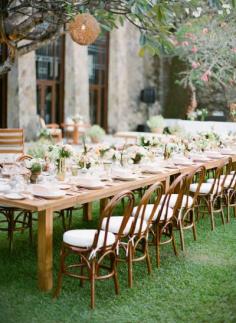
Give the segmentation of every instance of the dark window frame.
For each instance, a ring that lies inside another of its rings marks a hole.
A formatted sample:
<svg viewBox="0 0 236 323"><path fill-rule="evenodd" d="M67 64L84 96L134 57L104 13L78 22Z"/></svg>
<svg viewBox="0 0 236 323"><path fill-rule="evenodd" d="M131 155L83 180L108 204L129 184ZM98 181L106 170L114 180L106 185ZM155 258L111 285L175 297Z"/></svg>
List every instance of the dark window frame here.
<svg viewBox="0 0 236 323"><path fill-rule="evenodd" d="M64 85L65 79L64 81L65 69L65 38L66 37L62 36L61 41L60 57L61 67L59 77L59 79L54 78L50 79L39 79L36 75L36 80L37 90L39 87L40 95L40 106L39 110L40 116L44 118L45 108L45 103L46 97L45 95L47 87L51 87L52 91L51 114L51 123L56 123L60 124L64 122ZM52 57L55 57L55 45L53 45L53 53ZM55 69L55 61L53 64L53 69ZM60 89L57 91L57 87ZM55 73L54 74L55 77Z"/></svg>

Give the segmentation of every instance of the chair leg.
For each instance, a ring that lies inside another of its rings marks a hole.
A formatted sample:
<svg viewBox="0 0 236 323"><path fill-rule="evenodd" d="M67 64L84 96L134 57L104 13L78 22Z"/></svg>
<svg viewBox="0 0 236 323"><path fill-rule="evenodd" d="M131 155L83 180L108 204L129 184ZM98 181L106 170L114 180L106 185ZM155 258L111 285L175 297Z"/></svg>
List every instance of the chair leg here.
<svg viewBox="0 0 236 323"><path fill-rule="evenodd" d="M28 213L29 221L28 219L29 231L29 236L30 244L31 246L33 242L32 227L32 213L30 212Z"/></svg>
<svg viewBox="0 0 236 323"><path fill-rule="evenodd" d="M129 243L128 246L128 260L127 258L128 262L128 285L131 289L133 286L133 260L132 262L133 258L133 247L131 243Z"/></svg>
<svg viewBox="0 0 236 323"><path fill-rule="evenodd" d="M160 266L160 246L161 236L162 232L160 227L157 224L156 227L155 241L156 253L156 264L159 269Z"/></svg>
<svg viewBox="0 0 236 323"><path fill-rule="evenodd" d="M225 198L226 200L227 214L227 223L231 222L230 221L230 207L229 203L230 205L229 196L227 193Z"/></svg>
<svg viewBox="0 0 236 323"><path fill-rule="evenodd" d="M151 264L148 245L148 240L145 240L145 246L146 262L148 270L148 274L151 274L152 269Z"/></svg>
<svg viewBox="0 0 236 323"><path fill-rule="evenodd" d="M13 248L13 241L14 225L14 211L10 210L9 213L9 220L8 229L9 245L9 251L12 252Z"/></svg>
<svg viewBox="0 0 236 323"><path fill-rule="evenodd" d="M95 305L95 262L96 261L92 260L91 267L90 279L91 283L91 308L94 309Z"/></svg>
<svg viewBox="0 0 236 323"><path fill-rule="evenodd" d="M81 262L80 275L83 276L84 272L83 260L81 256ZM84 280L82 279L80 279L80 285L82 288L84 284Z"/></svg>
<svg viewBox="0 0 236 323"><path fill-rule="evenodd" d="M117 270L116 257L114 254L110 256L113 258L111 260L112 264L112 268L114 272L113 281L114 279L115 293L118 294L119 294L119 286L118 279Z"/></svg>
<svg viewBox="0 0 236 323"><path fill-rule="evenodd" d="M214 219L213 206L211 201L208 201L209 205L208 203L208 207L210 215L211 226L212 232L215 228L215 223Z"/></svg>
<svg viewBox="0 0 236 323"><path fill-rule="evenodd" d="M181 221L180 220L179 226L180 238L181 246L181 250L184 251L185 251L184 235L183 229Z"/></svg>
<svg viewBox="0 0 236 323"><path fill-rule="evenodd" d="M58 279L57 286L54 293L53 298L57 298L60 294L62 285L62 281L64 269L65 253L65 249L63 245L61 249L60 262L60 266L58 275Z"/></svg>
<svg viewBox="0 0 236 323"><path fill-rule="evenodd" d="M172 244L175 255L178 256L177 248L176 247L175 238L173 233L173 229L171 234L172 240Z"/></svg>

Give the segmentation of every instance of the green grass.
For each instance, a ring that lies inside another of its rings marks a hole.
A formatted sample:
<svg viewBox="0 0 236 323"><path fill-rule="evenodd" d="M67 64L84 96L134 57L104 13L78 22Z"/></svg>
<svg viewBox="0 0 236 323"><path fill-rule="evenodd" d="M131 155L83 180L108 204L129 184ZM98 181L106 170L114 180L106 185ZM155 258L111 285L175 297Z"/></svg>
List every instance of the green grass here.
<svg viewBox="0 0 236 323"><path fill-rule="evenodd" d="M179 257L175 257L170 245L164 246L161 250L161 269L156 269L154 249L150 246L153 269L152 275L148 276L145 263L137 263L134 268L134 289L127 288L127 269L124 263L119 268L120 295L115 296L112 279L96 283L96 310L90 310L90 295L88 282L81 288L78 281L69 277L64 278L61 296L54 302L51 293L41 293L37 288L36 242L33 247L29 247L27 233L21 234L15 234L13 254L8 254L8 244L5 233L0 232L0 322L37 322L41 323L48 322L236 322L236 220L232 217L231 223L223 227L217 219L215 232L211 232L208 217L197 224L198 238L197 242L193 241L191 232L186 232L186 253L184 254L180 251L178 234L176 231L176 239L178 243ZM54 219L54 282L56 281L59 259L59 252L62 235L62 231L60 219ZM80 214L74 217L73 227L97 227L96 219L90 223L83 222ZM34 233L34 240L36 241L37 231L37 224L35 224Z"/></svg>

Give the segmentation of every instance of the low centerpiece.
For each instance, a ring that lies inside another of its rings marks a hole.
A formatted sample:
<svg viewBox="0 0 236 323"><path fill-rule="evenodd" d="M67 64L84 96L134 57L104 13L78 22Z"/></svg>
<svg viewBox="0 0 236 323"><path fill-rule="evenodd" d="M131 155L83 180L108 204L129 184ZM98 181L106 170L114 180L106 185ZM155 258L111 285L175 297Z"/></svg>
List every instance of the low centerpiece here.
<svg viewBox="0 0 236 323"><path fill-rule="evenodd" d="M70 158L73 154L73 150L71 146L69 145L58 144L56 145L49 146L49 158L53 161L55 162L57 169L57 179L61 181L64 181L66 172L66 159Z"/></svg>
<svg viewBox="0 0 236 323"><path fill-rule="evenodd" d="M151 129L151 132L156 133L162 134L164 129L165 125L164 119L162 115L158 115L154 116L150 117L150 118L147 122L148 127Z"/></svg>
<svg viewBox="0 0 236 323"><path fill-rule="evenodd" d="M42 161L38 159L34 159L28 160L25 162L26 166L30 171L31 173L30 178L30 182L32 183L36 183L38 178L42 171L43 165L42 166Z"/></svg>

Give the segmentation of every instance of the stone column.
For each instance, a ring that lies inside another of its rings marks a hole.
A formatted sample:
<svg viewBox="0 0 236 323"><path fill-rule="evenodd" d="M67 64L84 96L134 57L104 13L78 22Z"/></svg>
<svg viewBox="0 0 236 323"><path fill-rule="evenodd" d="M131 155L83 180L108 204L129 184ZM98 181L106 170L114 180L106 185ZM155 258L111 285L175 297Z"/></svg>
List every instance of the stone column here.
<svg viewBox="0 0 236 323"><path fill-rule="evenodd" d="M139 40L140 34L138 29L129 23L127 21L124 26L114 30L110 34L110 47L109 70L108 116L110 133L121 130L135 130L138 124L142 124L146 122L147 116L147 105L140 103L140 91L145 87L151 85L145 69L147 64L144 59L138 55L140 49ZM148 60L152 60L150 56Z"/></svg>
<svg viewBox="0 0 236 323"><path fill-rule="evenodd" d="M36 72L35 55L34 51L19 57L16 61L15 65L12 70L8 75L8 127L18 128L24 128L25 134L25 139L30 140L35 138L39 129L39 124L37 115L36 100Z"/></svg>
<svg viewBox="0 0 236 323"><path fill-rule="evenodd" d="M84 116L85 120L89 121L89 85L88 62L88 48L84 46L81 46L72 41L70 36L66 34L65 59L65 99L64 103L65 107L65 121L66 117L70 117L76 114L81 114Z"/></svg>

